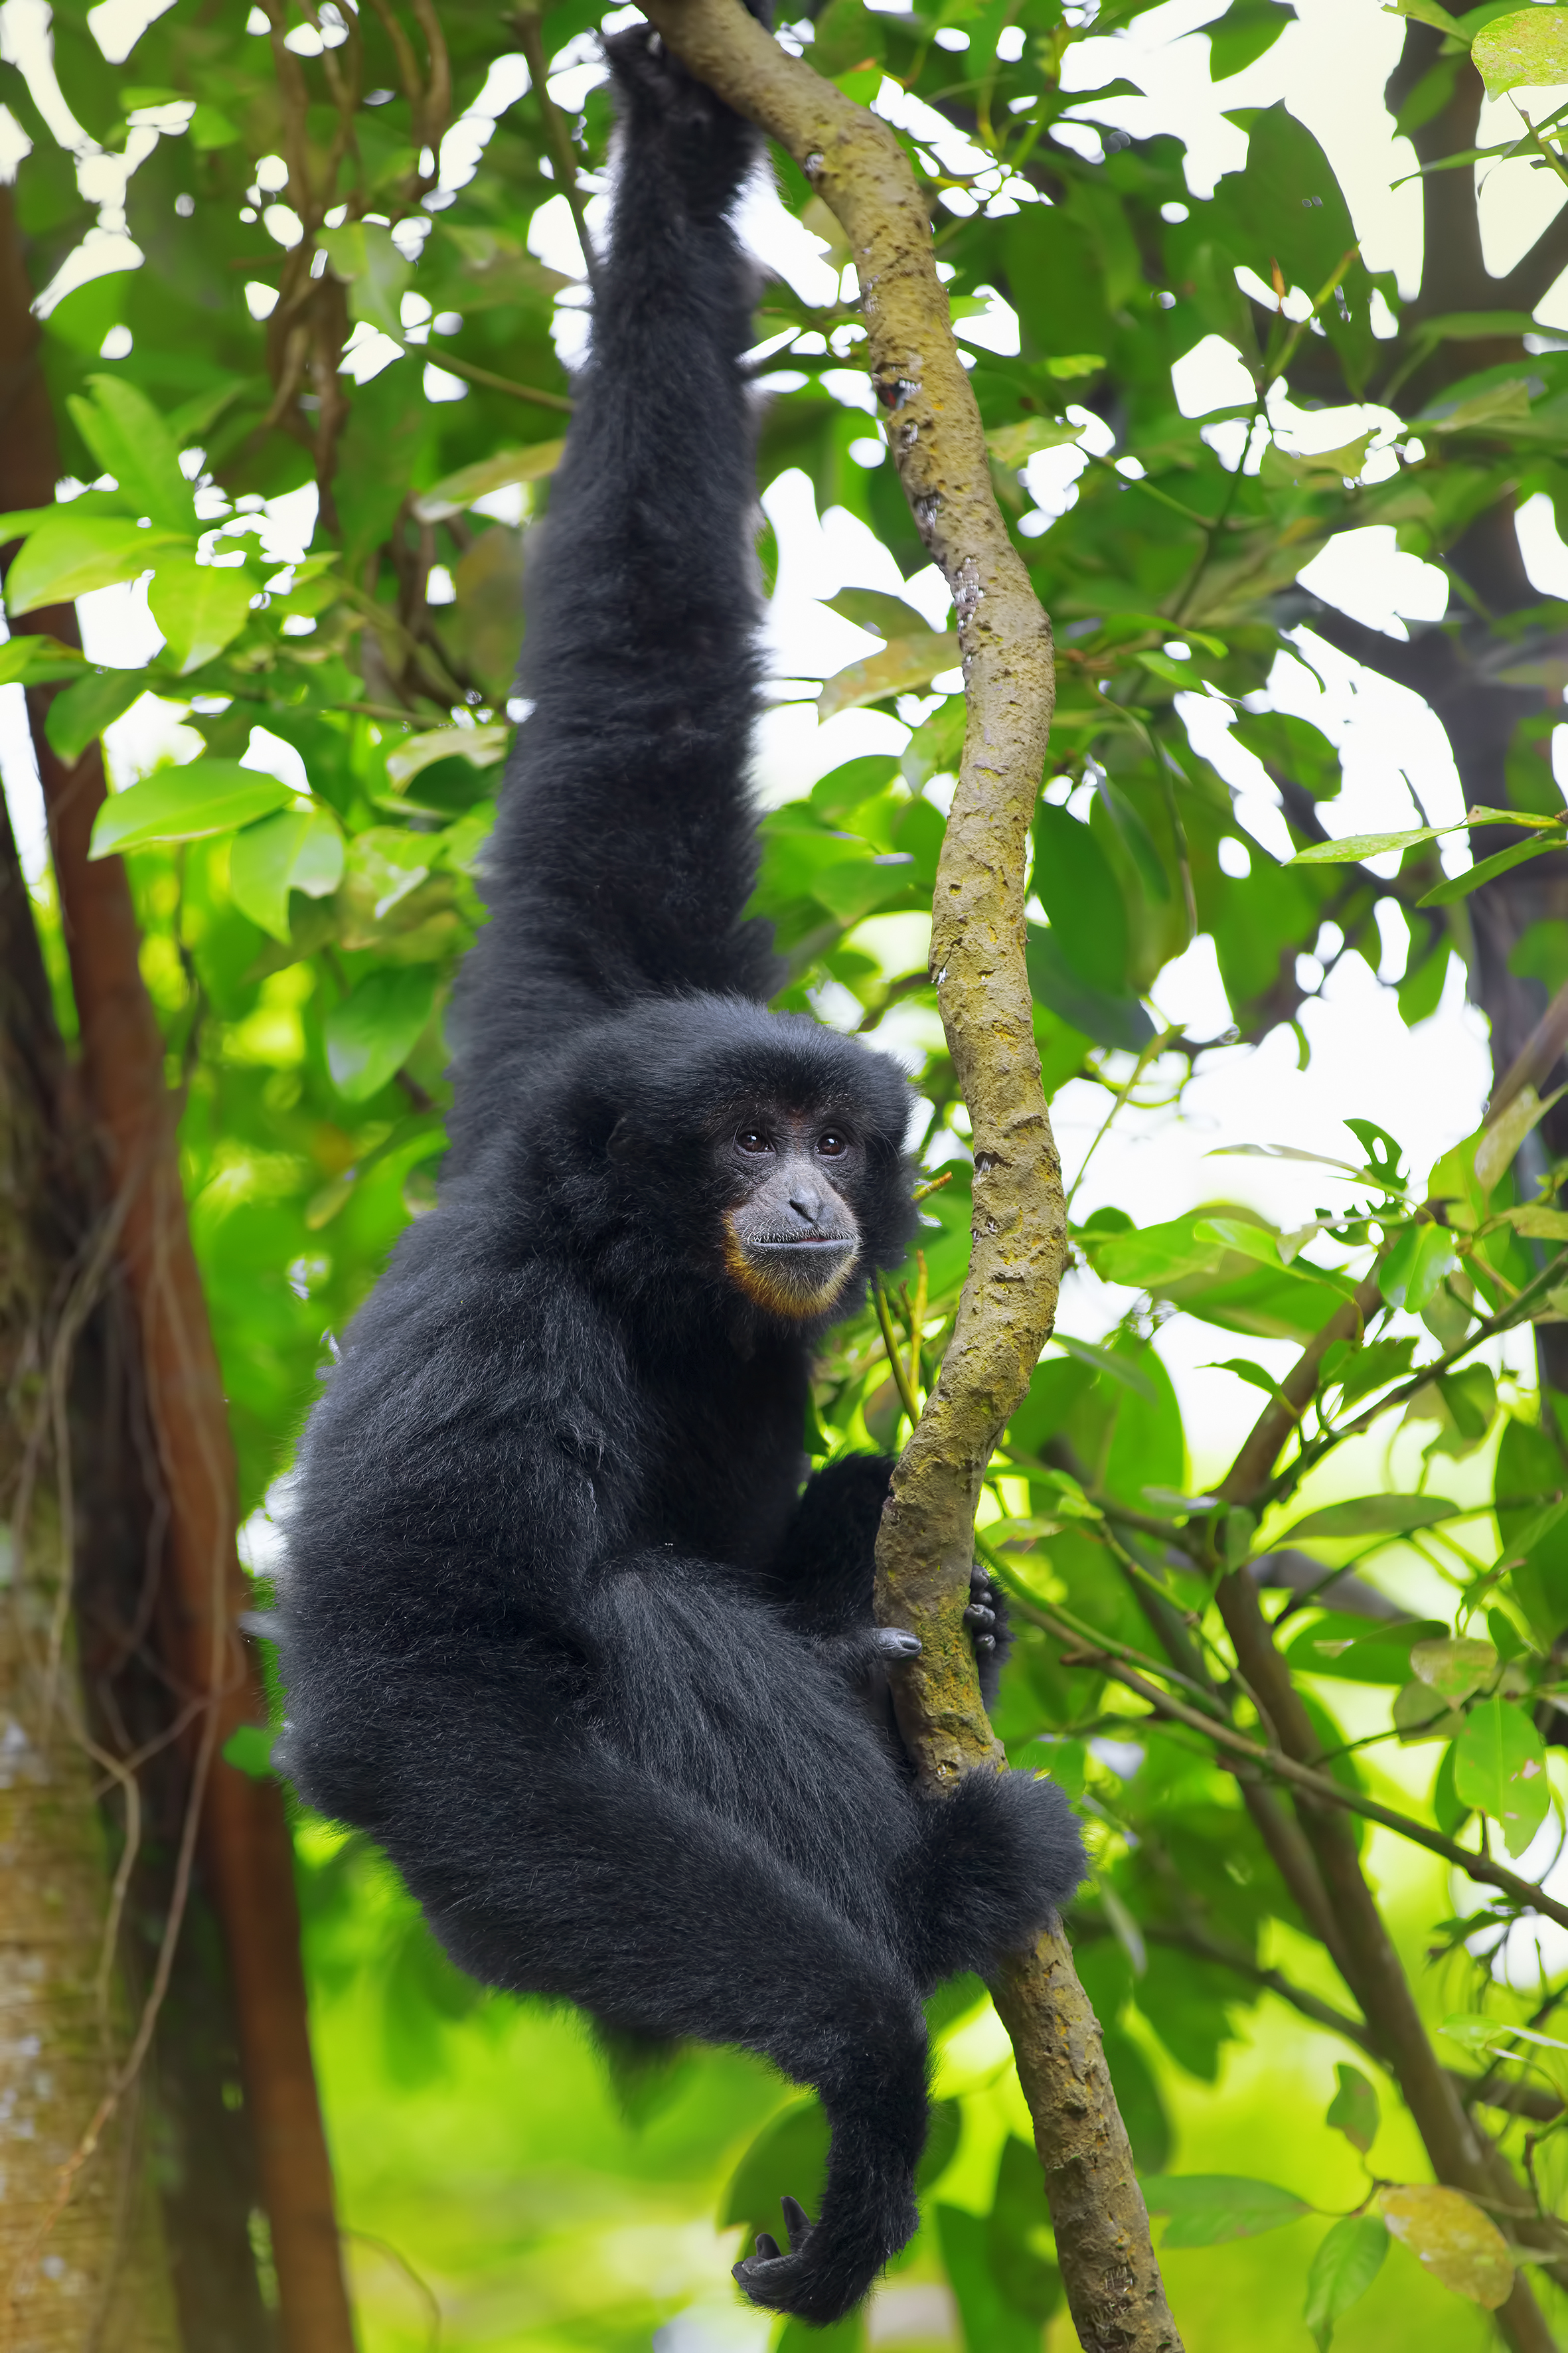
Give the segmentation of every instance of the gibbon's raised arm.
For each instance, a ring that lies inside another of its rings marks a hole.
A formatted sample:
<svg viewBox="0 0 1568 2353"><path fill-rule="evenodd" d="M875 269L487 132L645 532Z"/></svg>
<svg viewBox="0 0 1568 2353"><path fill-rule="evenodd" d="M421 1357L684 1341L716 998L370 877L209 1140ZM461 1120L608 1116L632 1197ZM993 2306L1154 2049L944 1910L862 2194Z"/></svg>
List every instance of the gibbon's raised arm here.
<svg viewBox="0 0 1568 2353"><path fill-rule="evenodd" d="M492 919L460 983L458 1135L479 1134L542 1045L637 998L706 989L766 999L776 976L763 927L742 921L758 860L744 779L757 700L759 595L754 549L753 400L739 362L751 339L756 275L728 219L760 151L754 130L679 77L640 29L611 42L623 105L611 237L599 277L592 349L530 580L521 688L534 707L520 732L484 882Z"/></svg>

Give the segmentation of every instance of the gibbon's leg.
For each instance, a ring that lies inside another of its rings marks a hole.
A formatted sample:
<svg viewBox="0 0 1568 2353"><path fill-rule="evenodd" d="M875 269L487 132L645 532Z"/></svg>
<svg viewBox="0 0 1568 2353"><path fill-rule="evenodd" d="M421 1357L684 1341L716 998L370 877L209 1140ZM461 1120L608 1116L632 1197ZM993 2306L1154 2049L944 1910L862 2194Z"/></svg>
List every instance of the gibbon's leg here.
<svg viewBox="0 0 1568 2353"><path fill-rule="evenodd" d="M742 2263L737 2274L753 2300L825 2324L851 2310L916 2226L913 2179L927 2127L925 2029L914 1989L888 1952L843 1916L753 1834L598 1746L548 1757L532 1749L521 1776L510 1727L495 1726L496 1772L482 1820L466 1842L457 1823L418 1862L396 1856L453 1959L489 1982L568 1998L615 2033L662 2041L689 2038L752 2050L820 2094L833 2132L827 2181L817 2221L790 2254ZM462 1744L472 1757L475 1725Z"/></svg>
<svg viewBox="0 0 1568 2353"><path fill-rule="evenodd" d="M924 1801L920 1810L922 1836L913 1864L900 1879L905 1957L922 1991L963 1970L990 1974L1004 1953L1024 1949L1058 1917L1084 1876L1085 1858L1079 1828L1067 1798L1054 1782L1022 1770L970 1772L951 1793Z"/></svg>

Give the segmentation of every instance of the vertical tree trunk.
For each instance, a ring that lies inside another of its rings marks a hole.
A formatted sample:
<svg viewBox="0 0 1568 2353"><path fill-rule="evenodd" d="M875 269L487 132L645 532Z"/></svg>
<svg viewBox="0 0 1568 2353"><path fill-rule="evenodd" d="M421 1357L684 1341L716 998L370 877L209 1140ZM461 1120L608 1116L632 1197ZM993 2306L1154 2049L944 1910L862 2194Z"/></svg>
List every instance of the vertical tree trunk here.
<svg viewBox="0 0 1568 2353"><path fill-rule="evenodd" d="M17 2353L175 2353L181 2340L136 2097L121 2102L89 2152L93 2123L123 2057L128 2020L109 1936L114 1901L70 1639L71 1493L66 1390L71 1233L57 1209L62 1197L47 1041L25 959L0 956L7 999L0 1039L0 1503L9 1521L8 1556L0 1560L0 2348ZM3 886L16 861L7 819L0 804L0 952L13 944L18 896Z"/></svg>
<svg viewBox="0 0 1568 2353"><path fill-rule="evenodd" d="M258 1680L237 1628L246 1592L236 1548L235 1474L221 1377L184 1208L174 1104L164 1083L163 1039L139 970L140 938L122 861L89 862L90 827L106 793L100 747L96 743L68 769L54 755L44 729L49 689L28 695L81 1037L83 1093L115 1205L119 1260L134 1314L156 1472L167 1507L166 1569L159 1595L159 1638L173 1686L192 1704L185 1749L202 1827L201 1857L224 1936L236 2000L246 2101L258 2153L288 2353L353 2353L353 2337L333 2209L332 2186L310 2048L290 1842L277 1785L252 1779L223 1761L222 1746L234 1727L266 1715ZM9 364L0 385L0 510L45 505L54 497L56 444L9 189L0 187L0 345ZM79 644L73 607L39 609L22 625Z"/></svg>

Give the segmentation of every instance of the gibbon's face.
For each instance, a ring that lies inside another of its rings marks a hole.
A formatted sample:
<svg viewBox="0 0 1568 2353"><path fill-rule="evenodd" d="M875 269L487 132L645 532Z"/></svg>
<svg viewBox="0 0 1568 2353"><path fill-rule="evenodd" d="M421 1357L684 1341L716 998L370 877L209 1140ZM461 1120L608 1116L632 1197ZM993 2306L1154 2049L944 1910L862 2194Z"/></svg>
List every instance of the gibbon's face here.
<svg viewBox="0 0 1568 2353"><path fill-rule="evenodd" d="M866 1151L850 1123L761 1109L742 1118L718 1149L731 1188L731 1205L725 1212L723 1247L729 1273L744 1294L769 1313L793 1320L813 1320L830 1311L849 1284L860 1250L862 1233L849 1199L865 1169Z"/></svg>

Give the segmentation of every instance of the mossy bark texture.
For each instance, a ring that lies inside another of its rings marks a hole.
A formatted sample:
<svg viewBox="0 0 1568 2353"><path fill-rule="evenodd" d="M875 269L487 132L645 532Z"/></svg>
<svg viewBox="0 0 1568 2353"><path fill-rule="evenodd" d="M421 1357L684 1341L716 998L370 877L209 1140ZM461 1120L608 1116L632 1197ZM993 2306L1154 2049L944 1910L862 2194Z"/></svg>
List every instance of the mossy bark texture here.
<svg viewBox="0 0 1568 2353"><path fill-rule="evenodd" d="M994 501L983 428L935 267L928 207L892 131L780 47L736 0L647 0L647 13L686 66L785 147L845 228L859 283L867 365L885 414L888 443L918 528L953 595L966 693L967 737L934 892L931 964L949 1045L972 1122L974 1170L972 1261L939 1379L896 1472L878 1549L878 1616L921 1635L922 1654L896 1678L900 1725L923 1782L933 1792L1005 1762L984 1712L962 1614L969 1594L974 1513L988 1462L1052 1330L1067 1240L1061 1174L1042 1089L1025 958L1026 851L1055 700L1051 629ZM993 1991L1012 2038L1048 2190L1064 2282L1080 2343L1096 2353L1178 2353L1131 2156L1101 2052L1100 2030L1059 1934L1009 1965Z"/></svg>

